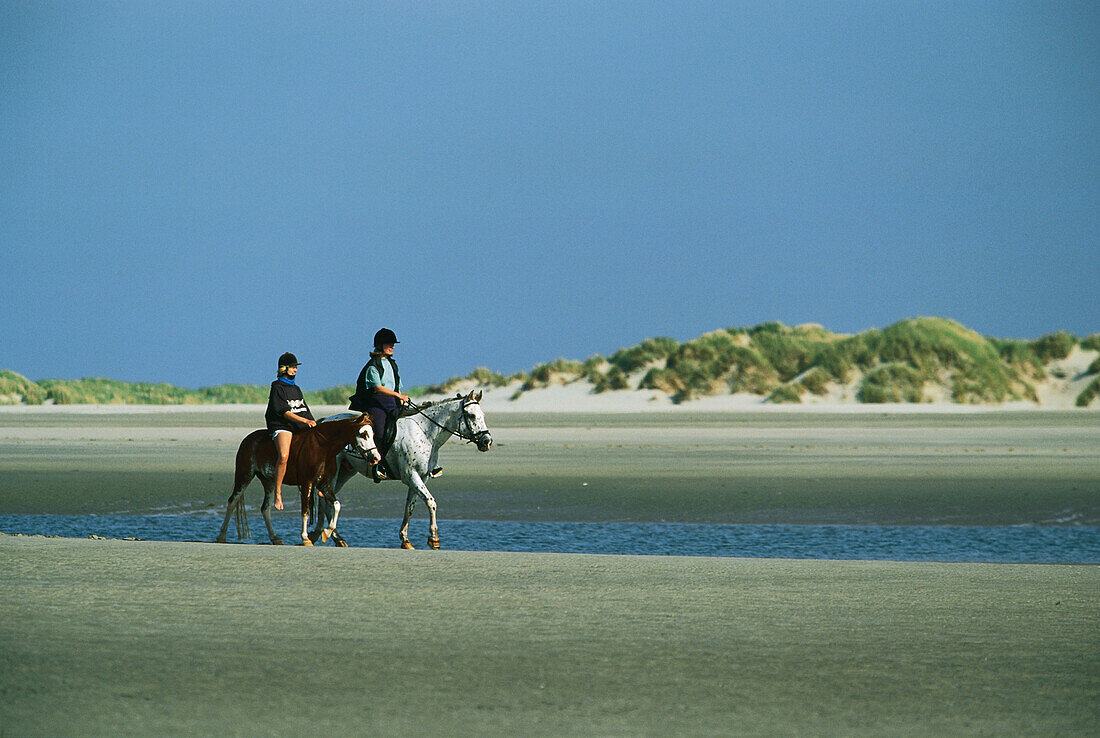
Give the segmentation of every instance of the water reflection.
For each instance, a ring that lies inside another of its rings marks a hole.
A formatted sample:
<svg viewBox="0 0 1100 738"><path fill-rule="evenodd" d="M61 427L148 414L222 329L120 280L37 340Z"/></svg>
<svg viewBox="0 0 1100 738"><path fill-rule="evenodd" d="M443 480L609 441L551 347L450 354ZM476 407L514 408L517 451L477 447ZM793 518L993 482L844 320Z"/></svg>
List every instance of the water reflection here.
<svg viewBox="0 0 1100 738"><path fill-rule="evenodd" d="M1100 563L1100 527L990 526L708 525L654 523L505 522L450 520L440 524L444 548L453 550L818 559L859 559L915 561L1058 563ZM0 515L0 532L11 534L119 538L164 541L212 541L222 518L219 514L166 514L137 516ZM351 546L397 548L398 520L382 519L341 518L339 531ZM298 520L283 517L275 519L276 531L289 543L299 540ZM413 520L409 533L415 545L422 545L427 537L427 520ZM250 517L253 543L267 543L266 531L258 514Z"/></svg>

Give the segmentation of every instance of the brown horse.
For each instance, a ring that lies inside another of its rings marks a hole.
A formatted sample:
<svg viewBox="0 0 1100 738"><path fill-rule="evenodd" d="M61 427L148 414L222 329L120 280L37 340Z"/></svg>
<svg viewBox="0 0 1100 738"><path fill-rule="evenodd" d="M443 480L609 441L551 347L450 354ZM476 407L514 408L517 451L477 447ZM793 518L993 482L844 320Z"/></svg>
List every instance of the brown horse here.
<svg viewBox="0 0 1100 738"><path fill-rule="evenodd" d="M306 529L310 517L311 499L314 489L330 490L337 470L336 454L351 443L368 459L377 462L380 458L374 439L369 415L361 414L341 420L321 423L293 434L284 482L298 486L301 493L302 517L302 545L313 545ZM236 456L236 471L233 491L228 501L226 514L216 540L224 544L229 521L234 511L238 510L238 535L245 538L248 534L243 502L243 491L255 476L260 478L265 494L261 510L272 544L280 545L283 541L274 531L270 515L277 458L277 453L269 430L255 430L242 440ZM329 537L321 532L322 542Z"/></svg>

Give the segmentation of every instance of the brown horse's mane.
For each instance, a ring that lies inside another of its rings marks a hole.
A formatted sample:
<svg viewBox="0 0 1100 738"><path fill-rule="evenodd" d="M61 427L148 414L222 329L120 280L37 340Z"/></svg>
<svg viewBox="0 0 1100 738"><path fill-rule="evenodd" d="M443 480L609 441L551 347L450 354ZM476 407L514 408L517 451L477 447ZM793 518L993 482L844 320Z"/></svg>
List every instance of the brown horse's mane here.
<svg viewBox="0 0 1100 738"><path fill-rule="evenodd" d="M312 427L297 431L297 433L315 435L319 436L322 441L330 441L338 434L344 431L345 428L350 425L357 425L363 414L357 414L355 416L335 421L320 423Z"/></svg>

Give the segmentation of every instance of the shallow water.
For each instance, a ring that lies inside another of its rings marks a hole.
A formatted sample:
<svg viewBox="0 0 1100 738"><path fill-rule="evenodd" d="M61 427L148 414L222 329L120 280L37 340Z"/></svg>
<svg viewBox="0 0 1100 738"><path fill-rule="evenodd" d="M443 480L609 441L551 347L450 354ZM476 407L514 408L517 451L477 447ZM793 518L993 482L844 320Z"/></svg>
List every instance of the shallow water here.
<svg viewBox="0 0 1100 738"><path fill-rule="evenodd" d="M966 562L1065 563L1100 563L1100 527L988 526L727 525L652 523L606 523L461 521L445 521L440 529L444 548L453 550L652 555L673 555L769 558ZM132 538L156 541L213 541L222 515L206 514L182 515L163 514L138 516L97 515L0 515L0 533L76 537ZM352 547L396 548L399 521L388 519L343 518L338 529ZM288 544L299 541L297 520L275 518L276 530ZM417 547L424 547L427 534L427 520L413 520L409 536ZM251 514L252 543L267 543L266 532L259 514ZM229 540L235 540L235 528L231 522Z"/></svg>

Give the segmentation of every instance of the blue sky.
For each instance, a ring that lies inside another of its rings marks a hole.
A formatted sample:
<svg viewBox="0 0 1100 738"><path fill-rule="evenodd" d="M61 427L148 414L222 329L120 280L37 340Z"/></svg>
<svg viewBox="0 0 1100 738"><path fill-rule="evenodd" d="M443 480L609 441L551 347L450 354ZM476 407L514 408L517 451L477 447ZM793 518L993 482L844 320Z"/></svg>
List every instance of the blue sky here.
<svg viewBox="0 0 1100 738"><path fill-rule="evenodd" d="M947 316L990 336L1032 338L1061 328L1082 335L1100 330L1100 7L1095 3L873 2L786 3L505 2L263 3L126 2L0 3L0 365L34 378L98 376L190 386L270 382L281 351L298 353L307 389L353 382L381 325L395 329L405 383L430 383L483 366L508 373L559 357L582 359L663 334L685 341L711 329L776 320L852 333L921 314Z"/></svg>

